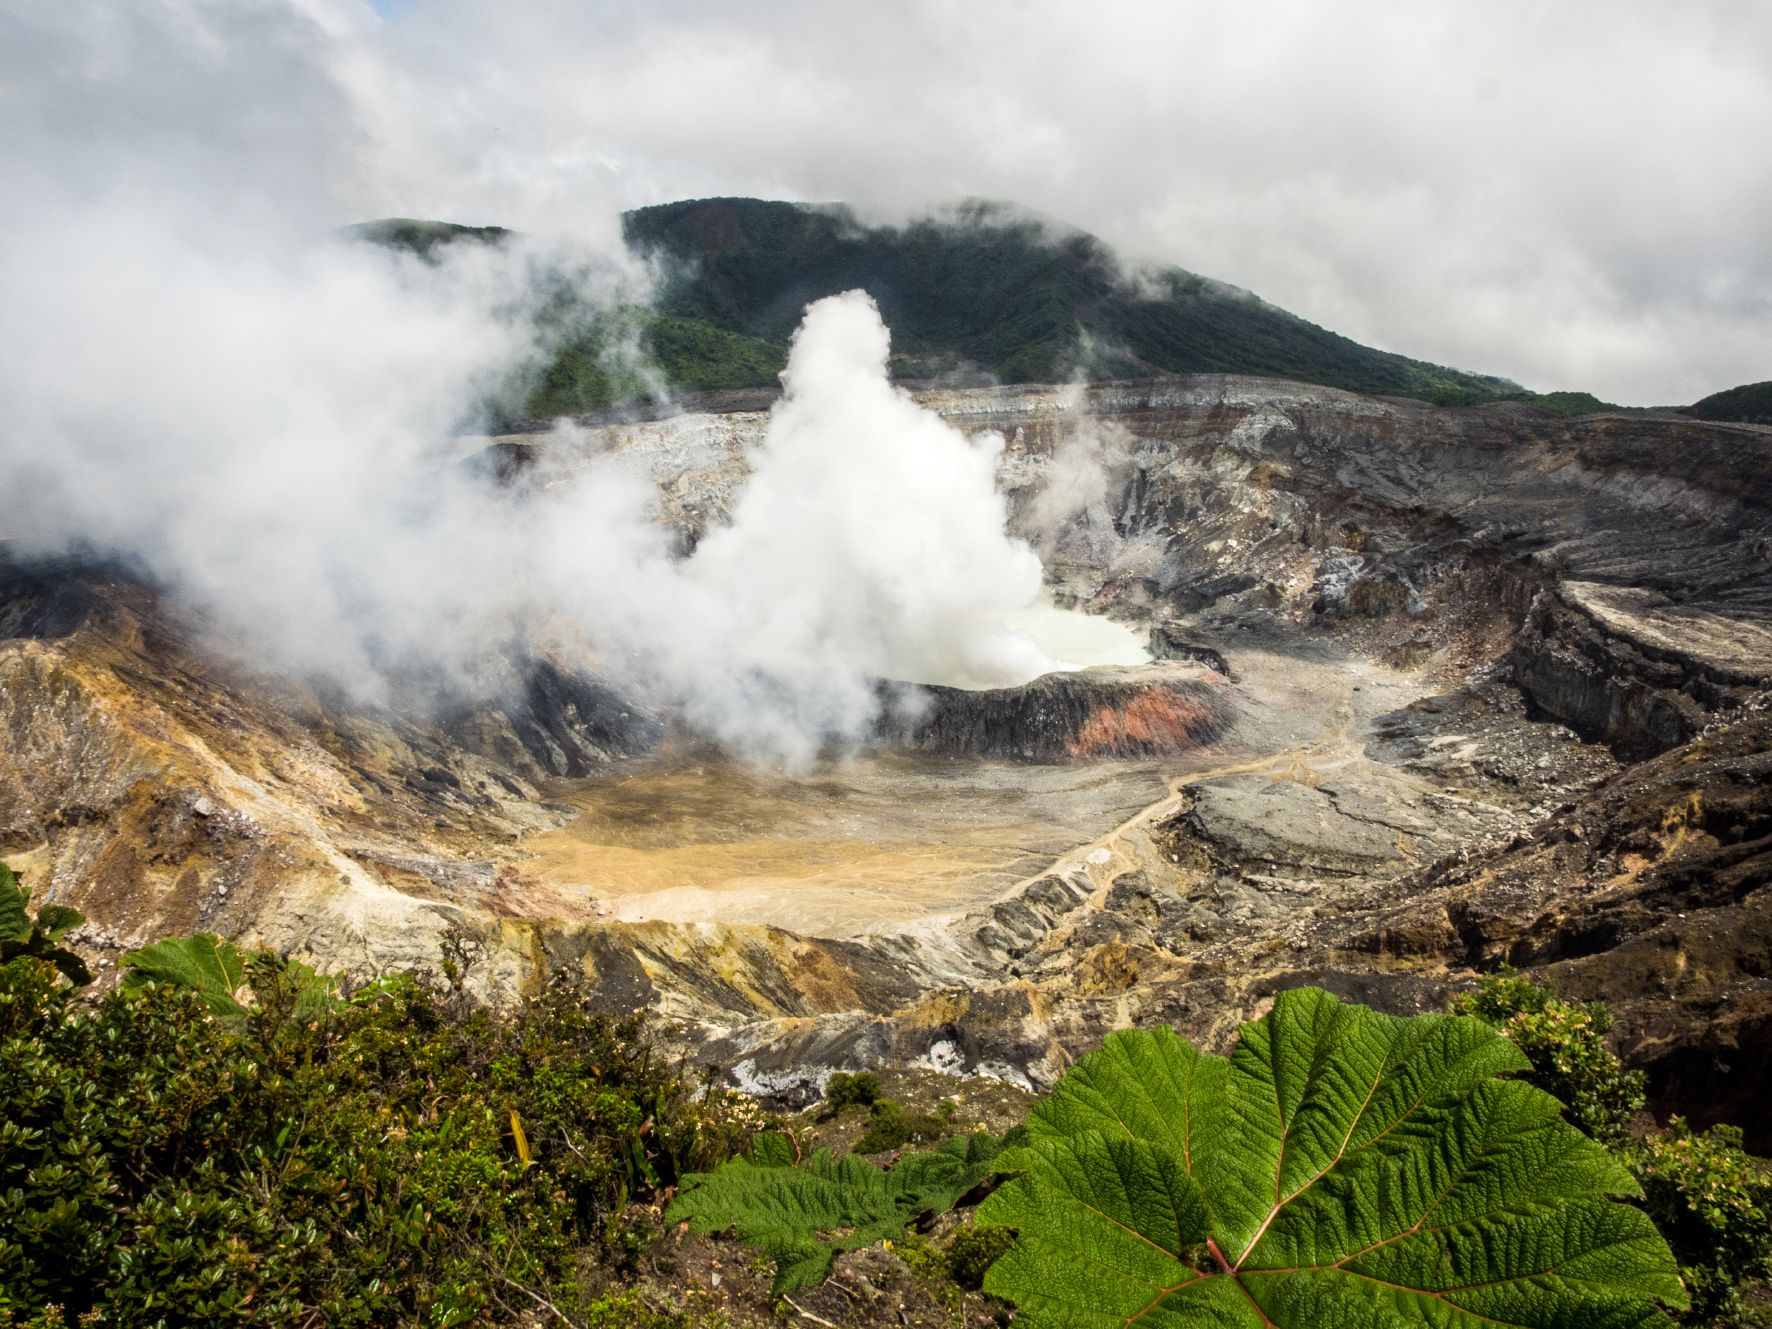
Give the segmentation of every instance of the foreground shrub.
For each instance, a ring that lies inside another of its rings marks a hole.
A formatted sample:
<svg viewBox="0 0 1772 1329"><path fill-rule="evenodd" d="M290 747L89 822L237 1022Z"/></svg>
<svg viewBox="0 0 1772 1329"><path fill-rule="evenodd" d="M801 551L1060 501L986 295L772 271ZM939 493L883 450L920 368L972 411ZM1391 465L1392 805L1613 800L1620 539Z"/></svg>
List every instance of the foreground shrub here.
<svg viewBox="0 0 1772 1329"><path fill-rule="evenodd" d="M1744 1153L1740 1131L1724 1125L1698 1135L1675 1117L1667 1130L1631 1135L1644 1103L1644 1075L1625 1068L1604 1041L1611 1019L1603 1003L1571 1003L1526 976L1508 974L1485 978L1476 992L1459 998L1454 1007L1484 1020L1515 1043L1533 1065L1528 1078L1562 1100L1572 1121L1613 1150L1642 1186L1642 1204L1671 1246L1693 1305L1677 1319L1689 1324L1721 1327L1760 1325L1767 1321L1744 1302L1743 1285L1772 1278L1772 1173L1765 1162Z"/></svg>
<svg viewBox="0 0 1772 1329"><path fill-rule="evenodd" d="M681 1194L666 1213L667 1221L687 1221L695 1231L731 1231L768 1252L777 1262L776 1291L787 1292L824 1280L837 1254L901 1236L907 1224L920 1216L944 1212L993 1174L1002 1143L987 1133L947 1140L934 1150L902 1156L886 1171L854 1153L837 1159L825 1150L799 1161L790 1138L780 1135L761 1136L751 1157L733 1160L712 1173L685 1177Z"/></svg>
<svg viewBox="0 0 1772 1329"><path fill-rule="evenodd" d="M59 905L46 905L31 914L27 890L7 865L0 862L0 964L24 957L46 960L76 985L90 983L93 976L79 955L62 944L64 935L85 920L78 911Z"/></svg>
<svg viewBox="0 0 1772 1329"><path fill-rule="evenodd" d="M1630 1138L1633 1123L1645 1105L1645 1076L1639 1071L1627 1070L1605 1042L1612 1018L1603 1002L1575 1003L1560 998L1552 988L1512 973L1484 977L1476 990L1454 999L1453 1012L1478 1018L1495 1028L1517 1046L1532 1065L1526 1079L1550 1093L1565 1106L1570 1120L1593 1138L1610 1145L1622 1145Z"/></svg>
<svg viewBox="0 0 1772 1329"><path fill-rule="evenodd" d="M1497 1077L1530 1069L1520 1050L1476 1020L1442 1016L1390 1018L1310 988L1280 994L1270 1015L1247 1026L1230 1058L1206 1056L1168 1030L1117 1033L1075 1066L1029 1117L1029 1143L998 1160L1019 1174L983 1203L977 1220L1018 1230L1018 1242L990 1268L984 1287L1017 1303L1026 1326L1199 1325L1316 1329L1329 1326L1648 1326L1669 1323L1653 1303L1686 1304L1672 1255L1644 1212L1609 1197L1637 1194L1636 1181L1604 1149L1561 1119L1558 1102L1533 1085Z"/></svg>
<svg viewBox="0 0 1772 1329"><path fill-rule="evenodd" d="M924 1144L939 1140L946 1132L947 1121L932 1114L912 1110L896 1100L878 1097L870 1106L868 1123L855 1143L855 1152L863 1154L879 1154L901 1148L908 1144Z"/></svg>
<svg viewBox="0 0 1772 1329"><path fill-rule="evenodd" d="M224 943L161 952L133 970L141 978L88 1005L48 960L24 956L0 967L0 1325L60 1314L70 1324L91 1313L106 1325L456 1325L533 1314L543 1302L583 1323L625 1323L601 1288L644 1239L623 1214L631 1197L647 1197L748 1140L762 1119L714 1095L693 1095L652 1055L639 1023L598 1014L574 985L561 981L506 1013L474 1006L408 978L384 981L344 1001L298 966L264 955L241 957ZM164 977L187 962L197 965L188 985Z"/></svg>
<svg viewBox="0 0 1772 1329"><path fill-rule="evenodd" d="M1637 1144L1630 1162L1643 1187L1645 1207L1672 1246L1694 1301L1689 1322L1708 1325L1759 1325L1767 1321L1746 1305L1740 1292L1744 1283L1772 1278L1772 1169L1743 1151L1741 1130L1724 1125L1696 1134L1677 1116L1665 1131Z"/></svg>
<svg viewBox="0 0 1772 1329"><path fill-rule="evenodd" d="M835 1072L829 1078L825 1087L824 1103L819 1119L832 1119L845 1108L852 1105L871 1106L881 1098L877 1076L869 1070L856 1073Z"/></svg>

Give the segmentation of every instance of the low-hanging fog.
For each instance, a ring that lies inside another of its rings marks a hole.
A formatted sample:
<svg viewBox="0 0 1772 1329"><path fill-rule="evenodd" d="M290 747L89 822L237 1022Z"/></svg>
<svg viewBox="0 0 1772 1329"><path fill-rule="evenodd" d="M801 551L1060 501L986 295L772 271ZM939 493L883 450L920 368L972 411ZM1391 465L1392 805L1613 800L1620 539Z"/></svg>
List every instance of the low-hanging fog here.
<svg viewBox="0 0 1772 1329"><path fill-rule="evenodd" d="M191 243L165 215L143 207L124 229L100 213L68 214L0 252L0 395L14 407L0 444L1 533L26 554L80 548L134 558L207 624L211 642L255 668L328 681L369 704L457 701L508 684L500 656L539 643L685 712L697 728L761 760L796 762L866 735L878 713L878 679L1022 682L1053 663L1004 619L1041 594L1040 558L1006 531L1006 503L994 484L1000 438L967 439L887 382L888 331L864 292L815 303L793 345L785 390L731 519L682 560L654 518L652 486L608 459L541 485L503 490L481 470L457 464L443 445L491 389L543 353L531 317L545 281L567 276L590 302L630 303L645 296L648 273L621 252L526 243L448 246L437 264L360 243L266 244L229 232Z"/></svg>
<svg viewBox="0 0 1772 1329"><path fill-rule="evenodd" d="M585 199L570 238L442 247L434 262L338 237L338 224L363 218L388 189L389 117L340 55L348 20L275 2L187 7L151 4L0 11L0 31L41 56L1 70L0 306L0 537L16 553L89 552L131 559L202 625L209 643L252 669L329 683L366 705L455 704L512 686L511 660L538 646L683 710L700 729L760 759L793 762L864 736L875 718L881 678L1009 683L1051 663L1003 618L1039 597L1042 567L1034 550L1005 533L1005 505L993 482L999 440L966 440L886 383L887 331L863 294L820 303L795 344L784 398L731 523L683 560L654 518L655 490L611 459L537 485L503 489L449 446L492 391L548 359L536 315L565 281L588 311L646 306L656 275L619 243L612 200Z"/></svg>

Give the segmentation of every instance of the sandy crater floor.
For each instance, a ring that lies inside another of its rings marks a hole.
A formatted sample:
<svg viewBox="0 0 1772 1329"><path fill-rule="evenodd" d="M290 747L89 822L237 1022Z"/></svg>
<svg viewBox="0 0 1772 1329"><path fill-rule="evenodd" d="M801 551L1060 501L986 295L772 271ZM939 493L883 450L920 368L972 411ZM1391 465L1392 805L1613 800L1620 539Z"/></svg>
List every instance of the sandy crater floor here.
<svg viewBox="0 0 1772 1329"><path fill-rule="evenodd" d="M996 899L1062 860L1108 843L1119 828L1166 802L1179 784L1258 769L1296 780L1301 765L1330 769L1356 754L1366 722L1431 690L1421 673L1391 670L1339 654L1251 649L1234 654L1242 718L1227 741L1178 760L1055 765L887 755L858 756L802 777L756 770L696 753L626 763L603 776L554 785L549 798L581 810L576 821L525 841L524 873L545 885L555 901L573 900L612 919L773 925L812 936L853 937L952 916Z"/></svg>

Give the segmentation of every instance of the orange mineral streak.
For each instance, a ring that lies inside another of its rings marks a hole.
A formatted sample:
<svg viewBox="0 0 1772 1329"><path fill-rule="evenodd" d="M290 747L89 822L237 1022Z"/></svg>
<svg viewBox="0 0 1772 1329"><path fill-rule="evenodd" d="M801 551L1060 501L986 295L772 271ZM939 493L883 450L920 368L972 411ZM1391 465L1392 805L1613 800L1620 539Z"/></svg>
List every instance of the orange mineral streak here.
<svg viewBox="0 0 1772 1329"><path fill-rule="evenodd" d="M1191 751L1212 740L1217 723L1208 708L1182 694L1163 688L1147 688L1136 693L1123 704L1108 704L1095 708L1066 749L1073 758L1096 758L1162 755Z"/></svg>

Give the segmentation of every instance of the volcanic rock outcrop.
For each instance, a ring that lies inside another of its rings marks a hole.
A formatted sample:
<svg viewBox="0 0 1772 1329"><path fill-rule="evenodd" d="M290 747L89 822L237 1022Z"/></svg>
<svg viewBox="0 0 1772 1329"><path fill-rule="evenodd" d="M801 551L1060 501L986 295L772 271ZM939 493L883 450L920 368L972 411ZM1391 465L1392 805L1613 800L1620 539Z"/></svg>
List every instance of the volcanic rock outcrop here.
<svg viewBox="0 0 1772 1329"><path fill-rule="evenodd" d="M1106 668L1048 674L1020 687L984 690L931 686L921 689L923 705L914 708L909 719L892 712L880 728L881 741L911 750L951 756L993 757L1043 761L1166 757L1200 748L1221 738L1233 723L1234 711L1220 677L1194 666L1169 664L1130 668Z"/></svg>
<svg viewBox="0 0 1772 1329"><path fill-rule="evenodd" d="M536 783L651 747L660 732L655 717L551 659L522 656L501 662L508 679L495 704L390 711L351 706L300 684L247 674L199 648L203 628L123 567L85 561L19 562L0 550L0 852L40 891L81 908L92 920L87 937L104 952L194 928L253 938L363 973L435 962L438 937L456 914L499 917L511 878L477 850L559 823L564 811L545 804Z"/></svg>

